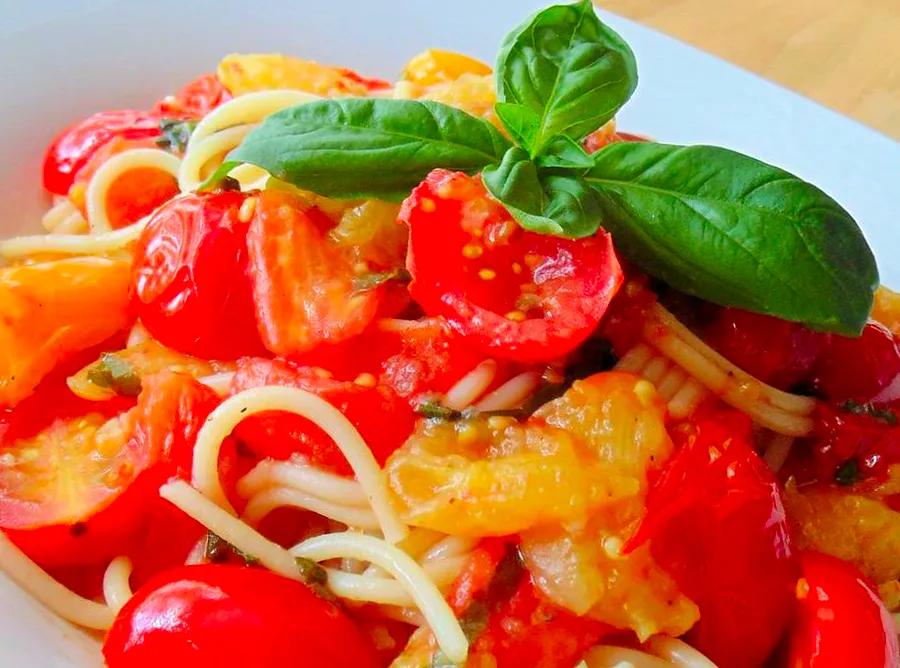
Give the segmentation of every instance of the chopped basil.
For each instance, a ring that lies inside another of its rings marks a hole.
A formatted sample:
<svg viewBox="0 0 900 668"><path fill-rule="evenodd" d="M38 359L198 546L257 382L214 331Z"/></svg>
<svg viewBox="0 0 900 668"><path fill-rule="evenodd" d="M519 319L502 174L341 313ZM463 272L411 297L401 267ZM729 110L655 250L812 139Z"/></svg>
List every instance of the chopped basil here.
<svg viewBox="0 0 900 668"><path fill-rule="evenodd" d="M205 554L208 561L215 563L225 561L228 557L230 553L235 555L242 559L246 565L251 566L259 562L258 558L245 552L234 546L216 534L210 531L207 535Z"/></svg>
<svg viewBox="0 0 900 668"><path fill-rule="evenodd" d="M98 362L87 369L87 379L97 386L110 389L123 396L137 396L141 390L141 378L130 363L114 353L102 353Z"/></svg>
<svg viewBox="0 0 900 668"><path fill-rule="evenodd" d="M840 405L841 409L852 414L870 417L881 421L889 425L893 426L898 424L897 414L888 409L879 407L872 403L860 403L849 399Z"/></svg>
<svg viewBox="0 0 900 668"><path fill-rule="evenodd" d="M860 474L859 465L855 459L849 459L837 468L834 476L835 482L843 486L850 486L859 480Z"/></svg>
<svg viewBox="0 0 900 668"><path fill-rule="evenodd" d="M302 581L308 586L316 592L319 596L328 600L335 600L333 593L327 587L328 578L327 573L321 565L310 559L303 557L295 557L295 562L299 569Z"/></svg>
<svg viewBox="0 0 900 668"><path fill-rule="evenodd" d="M404 268L396 268L390 271L368 273L355 276L352 280L352 290L355 292L364 292L375 288L387 282L394 281L404 283L408 283L411 279L410 273Z"/></svg>
<svg viewBox="0 0 900 668"><path fill-rule="evenodd" d="M161 149L182 153L186 151L187 145L191 135L197 125L197 121L193 120L184 120L165 118L160 121L160 127L161 135L157 140L157 144Z"/></svg>

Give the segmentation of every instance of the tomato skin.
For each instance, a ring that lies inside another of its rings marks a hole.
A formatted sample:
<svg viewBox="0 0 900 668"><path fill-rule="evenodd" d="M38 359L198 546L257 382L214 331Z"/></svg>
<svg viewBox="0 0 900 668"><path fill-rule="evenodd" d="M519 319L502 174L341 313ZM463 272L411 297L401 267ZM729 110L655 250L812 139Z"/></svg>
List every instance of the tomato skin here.
<svg viewBox="0 0 900 668"><path fill-rule="evenodd" d="M246 668L300 665L312 668L375 668L378 664L374 649L361 631L338 606L319 597L305 585L264 570L224 565L197 565L170 570L153 579L140 589L119 613L104 642L103 653L109 668L150 668L156 666L239 666Z"/></svg>
<svg viewBox="0 0 900 668"><path fill-rule="evenodd" d="M531 233L519 227L503 207L490 198L480 181L462 174L436 169L404 200L399 217L411 227L407 267L413 277L410 293L429 315L441 315L473 346L491 355L521 361L535 362L556 359L576 348L595 328L622 281L622 273L608 234L602 231L586 239L566 239Z"/></svg>
<svg viewBox="0 0 900 668"><path fill-rule="evenodd" d="M289 361L246 358L240 360L231 387L231 393L265 385L296 387L314 393L338 408L360 432L379 464L384 464L390 454L400 447L415 427L415 416L410 406L386 386L367 387L352 382L323 378L317 369L300 366ZM260 458L287 459L296 454L305 456L315 464L327 467L342 475L352 475L352 470L341 451L324 431L305 418L276 412L268 414L250 416L236 428L236 436Z"/></svg>
<svg viewBox="0 0 900 668"><path fill-rule="evenodd" d="M827 344L829 336L809 330L801 325L770 316L750 312L735 308L721 308L705 333L707 342L737 366L764 382L785 390L807 379L821 351Z"/></svg>
<svg viewBox="0 0 900 668"><path fill-rule="evenodd" d="M900 650L893 620L877 594L877 589L852 565L829 555L813 552L800 554L802 577L797 586L797 613L790 640L790 656L788 664L791 668L843 668L849 666L864 668L894 668L900 664Z"/></svg>
<svg viewBox="0 0 900 668"><path fill-rule="evenodd" d="M866 401L873 399L900 376L900 339L884 326L871 320L864 328L861 337L846 337L833 335L815 366L813 383L817 390L830 399L836 401L851 399Z"/></svg>
<svg viewBox="0 0 900 668"><path fill-rule="evenodd" d="M65 506L57 506L51 489L44 490L48 497L41 502L26 502L14 495L14 490L0 489L0 524L14 542L36 562L48 568L91 565L105 562L121 554L133 554L136 568L141 568L150 555L160 564L167 561L159 555L178 553L165 566L183 562L188 550L205 532L198 524L187 538L182 531L172 531L173 526L182 526L170 521L179 511L158 497L158 488L169 478L176 475L189 477L193 445L197 432L208 414L220 401L214 392L185 375L164 372L144 379L144 388L135 409L120 418L125 429L131 426L130 433L124 434L123 455L115 479L103 479L103 489L88 488L82 494L91 494L91 503L84 506L81 521L60 523L53 514L67 511ZM143 535L151 532L153 521L165 526L166 542L160 553L140 549ZM89 478L90 468L73 470L70 466L66 474L76 476L74 484L101 484ZM84 457L93 457L96 452L86 452Z"/></svg>
<svg viewBox="0 0 900 668"><path fill-rule="evenodd" d="M193 118L200 119L218 106L232 99L231 95L214 73L208 73L200 76L184 86L173 96L168 96L159 101L154 111L162 116L171 117L187 116Z"/></svg>
<svg viewBox="0 0 900 668"><path fill-rule="evenodd" d="M143 324L160 342L179 351L207 359L234 359L243 355L257 354L263 350L257 329L248 266L246 239L248 225L238 219L238 211L248 195L238 192L220 192L188 195L171 200L156 211L150 219L137 244L132 276L133 298L137 313Z"/></svg>
<svg viewBox="0 0 900 668"><path fill-rule="evenodd" d="M117 137L128 140L160 137L160 117L157 113L135 110L114 110L95 114L63 130L53 141L48 148L43 163L43 185L49 192L60 195L66 195L78 172L98 150L111 140Z"/></svg>
<svg viewBox="0 0 900 668"><path fill-rule="evenodd" d="M736 667L761 665L774 650L789 622L797 565L791 548L787 522L777 481L750 446L750 420L736 411L722 411L705 417L674 435L682 444L648 493L646 517L629 547L649 539L652 557L672 575L681 590L698 605L702 617L687 638L717 664Z"/></svg>

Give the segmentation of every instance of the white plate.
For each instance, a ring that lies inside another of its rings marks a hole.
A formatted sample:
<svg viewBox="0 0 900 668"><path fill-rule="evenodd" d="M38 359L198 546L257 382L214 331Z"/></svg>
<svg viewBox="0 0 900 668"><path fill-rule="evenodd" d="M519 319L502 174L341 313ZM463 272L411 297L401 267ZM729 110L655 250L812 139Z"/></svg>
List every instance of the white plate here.
<svg viewBox="0 0 900 668"><path fill-rule="evenodd" d="M40 189L40 161L44 147L60 128L97 110L146 105L203 71L211 71L221 56L232 51L281 51L356 68L364 73L392 77L410 56L431 45L466 52L492 62L502 36L532 11L546 4L543 0L456 0L451 2L347 0L315 1L158 0L145 2L115 0L23 2L0 0L0 183L0 235L38 228L38 218L47 204ZM781 88L676 41L618 17L603 15L630 43L637 54L641 80L637 94L620 117L620 127L675 143L712 143L738 149L792 171L824 188L855 215L877 255L884 283L900 287L900 222L897 212L897 195L900 190L900 144ZM4 579L0 579L0 666L81 667L101 664L94 643L53 618Z"/></svg>

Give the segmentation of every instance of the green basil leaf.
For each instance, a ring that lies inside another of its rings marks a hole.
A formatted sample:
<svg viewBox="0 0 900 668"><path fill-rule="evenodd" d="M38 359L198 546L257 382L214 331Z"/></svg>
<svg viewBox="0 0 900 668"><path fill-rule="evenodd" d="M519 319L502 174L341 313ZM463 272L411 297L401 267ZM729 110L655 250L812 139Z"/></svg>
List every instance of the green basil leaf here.
<svg viewBox="0 0 900 668"><path fill-rule="evenodd" d="M240 165L240 161L230 159L225 161L197 187L196 192L211 192L217 190L231 190L235 189L240 190L240 185L236 180L229 176L230 171Z"/></svg>
<svg viewBox="0 0 900 668"><path fill-rule="evenodd" d="M857 336L868 318L879 278L874 257L855 221L848 212L818 188L781 169L727 149L707 146L684 147L646 142L612 144L594 154L595 165L584 177L598 193L605 228L612 233L617 249L643 269L682 291L719 304L735 306L805 324L813 328Z"/></svg>
<svg viewBox="0 0 900 668"><path fill-rule="evenodd" d="M139 395L142 389L141 378L132 365L126 360L113 353L101 353L99 361L89 367L87 371L87 379L97 386L110 389L121 395L134 397Z"/></svg>
<svg viewBox="0 0 900 668"><path fill-rule="evenodd" d="M544 152L534 159L539 168L557 168L586 170L594 166L593 157L584 150L580 143L565 135L558 135L550 140Z"/></svg>
<svg viewBox="0 0 900 668"><path fill-rule="evenodd" d="M526 148L534 145L540 130L540 117L535 111L521 104L498 102L495 106L495 112L515 142L519 145Z"/></svg>
<svg viewBox="0 0 900 668"><path fill-rule="evenodd" d="M430 101L346 98L310 102L271 115L229 155L229 159L254 164L265 169L276 178L325 196L347 199L374 197L386 200L401 200L433 169L439 167L473 173L498 160L511 144L491 123L453 107Z"/></svg>
<svg viewBox="0 0 900 668"><path fill-rule="evenodd" d="M185 152L191 135L198 123L196 120L183 120L167 118L162 118L159 124L161 135L156 141L157 146L163 149L179 153Z"/></svg>
<svg viewBox="0 0 900 668"><path fill-rule="evenodd" d="M524 150L519 148L512 148L507 152L499 166L485 168L483 175L484 183L493 196L503 203L520 225L524 228L538 233L569 237L582 237L592 235L600 227L601 211L595 191L578 177L560 173L540 171Z"/></svg>
<svg viewBox="0 0 900 668"><path fill-rule="evenodd" d="M539 119L533 140L523 145L534 158L542 152L547 141L555 135L562 134L579 139L606 123L631 96L637 86L637 70L634 56L626 41L600 21L588 0L574 4L552 6L539 12L507 36L501 48L496 66L498 98L501 102L514 103L530 109Z"/></svg>

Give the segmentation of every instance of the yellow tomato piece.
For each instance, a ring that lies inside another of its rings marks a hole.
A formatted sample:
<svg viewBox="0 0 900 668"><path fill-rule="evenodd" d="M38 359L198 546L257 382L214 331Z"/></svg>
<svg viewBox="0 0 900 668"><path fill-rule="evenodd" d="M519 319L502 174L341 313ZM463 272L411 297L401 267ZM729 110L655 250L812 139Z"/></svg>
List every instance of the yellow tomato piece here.
<svg viewBox="0 0 900 668"><path fill-rule="evenodd" d="M81 257L8 267L0 270L0 350L4 351L0 364L0 406L13 405L28 395L46 374L62 360L73 353L97 344L125 328L129 320L128 305L129 298L130 262L126 260L95 257Z"/></svg>
<svg viewBox="0 0 900 668"><path fill-rule="evenodd" d="M617 532L592 526L581 531L569 531L558 526L532 530L522 535L521 549L526 565L536 584L553 602L580 615L587 615L621 629L632 629L642 642L657 632L677 636L687 631L699 618L699 612L695 604L682 594L670 576L655 563L646 544L624 556L621 552L623 541Z"/></svg>
<svg viewBox="0 0 900 668"><path fill-rule="evenodd" d="M391 456L386 467L390 487L405 521L412 525L458 535L481 536L515 533L540 524L584 520L589 510L598 505L634 495L638 486L633 479L619 475L614 467L592 460L588 451L565 431L538 424L522 425L509 418L478 418L454 423L423 421L403 447Z"/></svg>
<svg viewBox="0 0 900 668"><path fill-rule="evenodd" d="M227 55L219 64L217 70L217 76L226 88L235 96L258 91L276 89L295 89L322 96L365 96L368 91L367 86L356 78L348 75L348 70L328 66L309 60L300 59L276 53L262 54L235 54Z"/></svg>
<svg viewBox="0 0 900 668"><path fill-rule="evenodd" d="M784 501L787 513L795 529L795 541L799 547L824 552L854 563L864 573L880 584L900 578L900 514L888 507L879 496L895 488L900 480L900 466L896 465L891 470L891 480L883 487L866 494L830 488L813 488L802 491L791 479L785 487Z"/></svg>
<svg viewBox="0 0 900 668"><path fill-rule="evenodd" d="M396 88L395 95L401 98L434 100L463 110L475 116L483 118L502 129L502 125L494 113L494 106L496 102L496 94L492 76L466 73L454 80L427 86L422 86L409 82L400 82Z"/></svg>
<svg viewBox="0 0 900 668"><path fill-rule="evenodd" d="M152 339L150 339L120 351L105 354L101 359L86 366L68 378L67 383L72 392L82 398L95 401L107 400L117 395L115 377L111 383L107 381L108 377L123 370L134 375L138 383L142 377L165 370L184 373L197 378L219 372L233 369L233 365L219 362L210 362L175 351Z"/></svg>
<svg viewBox="0 0 900 668"><path fill-rule="evenodd" d="M481 61L459 53L436 49L428 49L413 57L406 65L403 72L403 79L419 85L426 86L453 81L465 74L471 74L481 76L491 75L492 71L490 67Z"/></svg>
<svg viewBox="0 0 900 668"><path fill-rule="evenodd" d="M891 290L881 285L876 292L871 317L875 320L889 328L894 334L900 336L900 293Z"/></svg>
<svg viewBox="0 0 900 668"><path fill-rule="evenodd" d="M576 436L589 448L597 459L614 466L619 473L641 481L642 489L646 486L646 475L649 469L660 467L673 451L673 445L665 426L665 407L651 383L634 375L620 372L604 372L576 382L563 396L546 404L537 411L534 417Z"/></svg>
<svg viewBox="0 0 900 668"><path fill-rule="evenodd" d="M360 262L378 268L403 267L405 263L408 237L408 228L397 221L399 209L398 205L375 200L367 200L360 204L345 210L338 223L328 234L329 238L349 254L354 265Z"/></svg>

